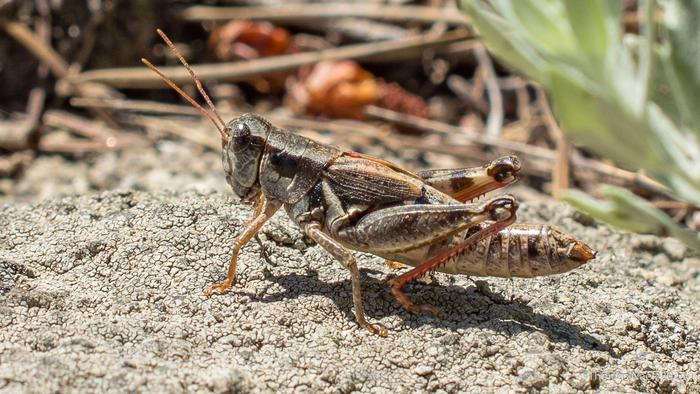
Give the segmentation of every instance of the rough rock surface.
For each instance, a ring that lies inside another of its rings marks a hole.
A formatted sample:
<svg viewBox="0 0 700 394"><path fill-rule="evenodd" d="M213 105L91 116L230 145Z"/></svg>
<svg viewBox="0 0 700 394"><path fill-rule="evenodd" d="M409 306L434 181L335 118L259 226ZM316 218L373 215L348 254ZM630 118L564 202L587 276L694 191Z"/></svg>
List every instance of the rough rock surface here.
<svg viewBox="0 0 700 394"><path fill-rule="evenodd" d="M9 204L0 207L0 391L61 392L75 391L226 392L249 390L260 392L352 392L481 391L499 388L569 392L574 390L700 392L700 358L698 317L700 313L700 258L670 242L625 234L586 221L564 206L522 204L520 221L550 223L577 235L599 251L599 259L566 275L531 280L477 279L437 274L407 288L412 299L441 306L446 315L445 320L407 314L395 303L384 281L390 273L379 258L361 255L366 307L369 318L390 328L389 338L378 338L358 328L353 317L348 273L325 252L305 239L284 215L279 213L241 253L238 284L228 294L207 299L201 293L206 285L223 279L231 242L252 211L221 194L112 191L93 196L56 199L31 205Z"/></svg>

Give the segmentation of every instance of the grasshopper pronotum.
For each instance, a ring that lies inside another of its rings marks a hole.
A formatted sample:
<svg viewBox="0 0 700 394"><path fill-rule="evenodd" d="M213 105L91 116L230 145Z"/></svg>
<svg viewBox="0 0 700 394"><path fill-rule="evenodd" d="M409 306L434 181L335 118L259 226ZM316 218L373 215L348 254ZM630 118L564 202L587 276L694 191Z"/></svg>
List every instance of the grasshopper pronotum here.
<svg viewBox="0 0 700 394"><path fill-rule="evenodd" d="M225 282L207 287L204 295L223 294L235 282L237 258L241 249L279 208L284 207L291 219L308 235L350 271L355 314L358 324L373 333L386 337L387 331L382 325L369 323L364 314L359 271L351 250L368 252L415 268L389 281L392 292L400 304L410 312L438 313L434 306L413 304L401 289L405 284L433 270L454 274L506 277L530 277L563 273L594 259L596 252L574 237L546 225L530 224L514 224L518 202L507 194L476 203L465 202L517 181L520 168L519 160L513 156L501 157L482 167L412 172L384 160L327 146L277 127L258 115L244 114L226 123L222 120L192 69L163 32L157 31L188 70L212 112L207 111L146 60L141 59L168 84L211 120L221 135L223 164L227 181L236 195L246 202L255 204L255 212L243 232L235 239Z"/></svg>

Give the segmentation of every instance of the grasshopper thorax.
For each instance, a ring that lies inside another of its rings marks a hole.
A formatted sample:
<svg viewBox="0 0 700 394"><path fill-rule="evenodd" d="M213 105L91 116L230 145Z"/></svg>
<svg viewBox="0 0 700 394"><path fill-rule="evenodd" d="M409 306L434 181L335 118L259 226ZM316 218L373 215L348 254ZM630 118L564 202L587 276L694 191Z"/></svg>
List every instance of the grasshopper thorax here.
<svg viewBox="0 0 700 394"><path fill-rule="evenodd" d="M244 114L230 121L226 126L226 134L228 134L228 141L223 141L222 158L226 179L233 191L242 201L251 202L260 192L259 171L260 163L265 151L266 142L272 126L263 118L254 114Z"/></svg>

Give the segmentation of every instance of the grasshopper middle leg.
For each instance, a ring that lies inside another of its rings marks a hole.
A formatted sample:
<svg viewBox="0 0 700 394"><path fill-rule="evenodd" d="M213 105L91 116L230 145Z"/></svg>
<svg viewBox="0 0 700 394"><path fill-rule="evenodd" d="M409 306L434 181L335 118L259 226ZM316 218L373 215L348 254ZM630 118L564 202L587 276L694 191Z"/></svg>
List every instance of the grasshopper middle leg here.
<svg viewBox="0 0 700 394"><path fill-rule="evenodd" d="M365 317L362 295L360 276L356 261L351 252L335 240L330 237L322 231L320 225L316 223L311 223L304 226L305 233L345 266L351 272L352 290L352 294L356 319L359 325L364 328L373 333L384 337L387 336L387 329L381 325L369 323Z"/></svg>

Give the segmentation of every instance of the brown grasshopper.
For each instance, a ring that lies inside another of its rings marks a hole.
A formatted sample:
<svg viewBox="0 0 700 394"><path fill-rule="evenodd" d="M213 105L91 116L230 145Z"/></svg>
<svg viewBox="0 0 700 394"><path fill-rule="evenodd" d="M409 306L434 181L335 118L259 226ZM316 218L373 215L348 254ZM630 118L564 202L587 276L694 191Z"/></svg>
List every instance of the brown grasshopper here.
<svg viewBox="0 0 700 394"><path fill-rule="evenodd" d="M385 160L334 148L274 126L258 114L244 114L226 123L222 120L192 69L163 32L157 30L187 69L213 112L214 117L146 60L141 59L168 84L211 120L221 134L223 165L227 181L235 194L247 203L254 203L255 211L243 232L235 239L225 282L208 286L204 292L206 296L227 291L235 281L238 253L277 210L284 207L290 217L302 230L350 271L355 315L358 324L376 335L387 336L386 327L366 321L364 312L359 271L351 250L362 251L415 267L411 270L389 281L392 293L403 307L413 313L439 313L433 306L414 304L402 290L405 284L434 270L452 274L505 277L530 277L563 273L594 259L596 252L574 237L546 225L514 224L518 203L514 197L505 195L474 203L465 203L514 182L519 178L520 163L515 156L501 157L482 167L411 172Z"/></svg>

